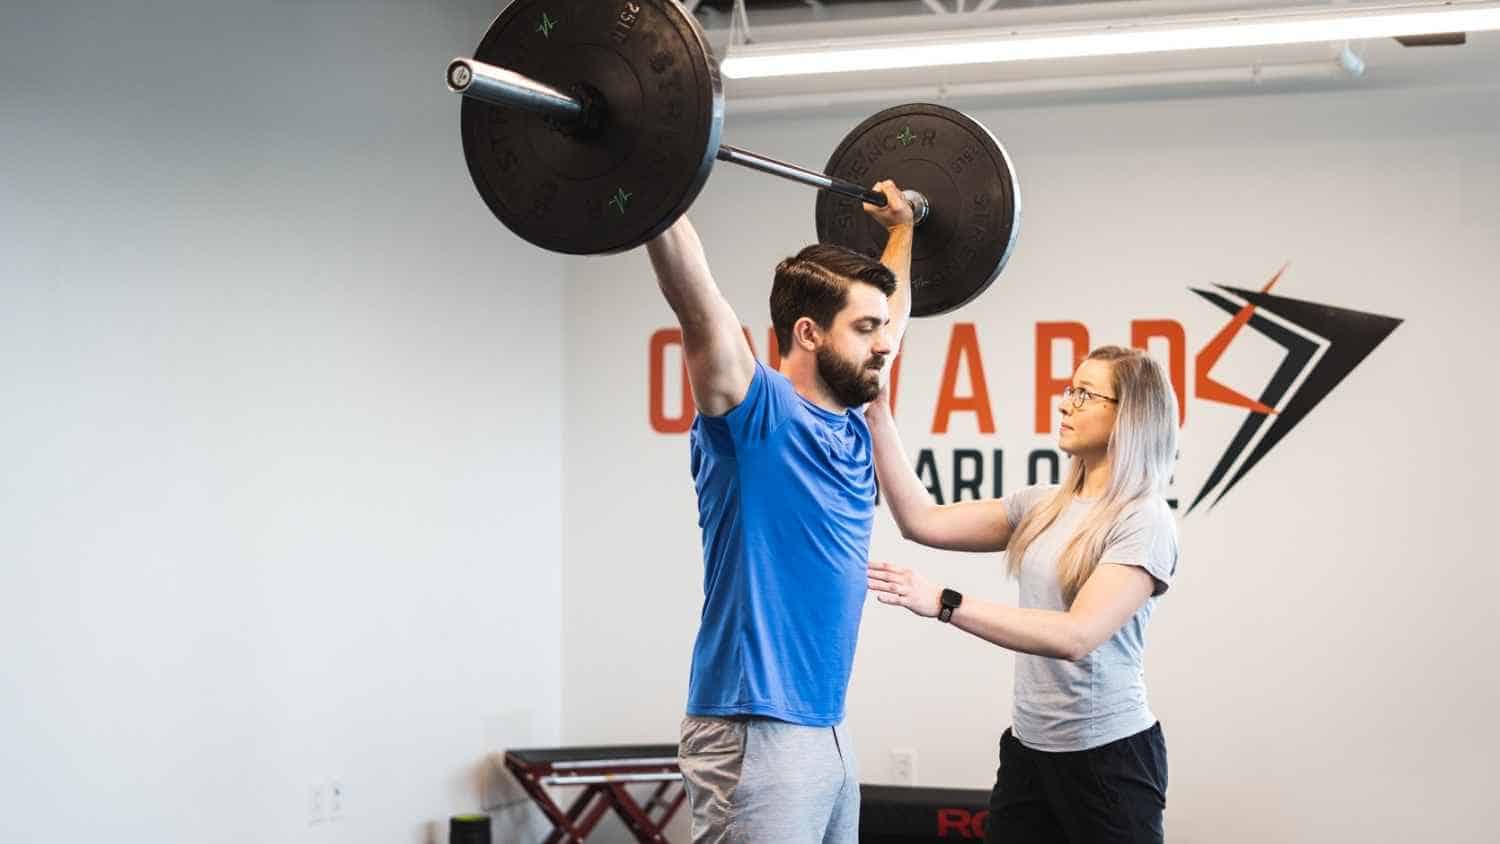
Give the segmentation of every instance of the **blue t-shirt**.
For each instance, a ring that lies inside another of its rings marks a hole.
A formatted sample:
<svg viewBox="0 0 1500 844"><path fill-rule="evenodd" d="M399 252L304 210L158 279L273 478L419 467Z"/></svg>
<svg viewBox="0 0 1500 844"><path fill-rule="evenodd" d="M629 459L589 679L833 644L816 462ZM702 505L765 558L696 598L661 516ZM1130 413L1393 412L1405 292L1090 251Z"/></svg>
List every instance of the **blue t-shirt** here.
<svg viewBox="0 0 1500 844"><path fill-rule="evenodd" d="M744 402L721 417L697 416L691 431L692 470L697 490L705 561L704 604L694 650L686 712L701 716L758 715L809 726L827 726L841 723L867 585L867 566L876 492L870 433L860 410L832 413L802 398L787 378L758 362Z"/></svg>

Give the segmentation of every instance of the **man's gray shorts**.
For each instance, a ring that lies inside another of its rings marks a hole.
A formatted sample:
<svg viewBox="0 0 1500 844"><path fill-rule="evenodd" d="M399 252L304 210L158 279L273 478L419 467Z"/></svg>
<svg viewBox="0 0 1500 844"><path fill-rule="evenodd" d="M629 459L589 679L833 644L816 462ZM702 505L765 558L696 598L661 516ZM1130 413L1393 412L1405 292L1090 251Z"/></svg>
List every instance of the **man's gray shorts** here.
<svg viewBox="0 0 1500 844"><path fill-rule="evenodd" d="M682 721L679 762L692 812L693 844L854 844L858 838L860 795L855 759L843 727L810 727L759 717L687 717Z"/></svg>

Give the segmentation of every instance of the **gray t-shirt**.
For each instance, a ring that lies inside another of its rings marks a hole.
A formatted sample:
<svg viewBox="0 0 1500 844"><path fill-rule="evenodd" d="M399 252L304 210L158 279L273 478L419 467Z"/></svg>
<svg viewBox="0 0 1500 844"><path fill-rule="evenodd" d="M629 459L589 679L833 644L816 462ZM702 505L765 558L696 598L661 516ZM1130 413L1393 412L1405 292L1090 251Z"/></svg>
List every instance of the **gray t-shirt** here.
<svg viewBox="0 0 1500 844"><path fill-rule="evenodd" d="M1109 532L1100 563L1140 566L1156 580L1152 596L1112 637L1078 662L1018 653L1016 659L1012 734L1027 747L1050 752L1087 750L1134 734L1152 726L1156 720L1148 705L1143 670L1144 633L1158 597L1168 589L1176 568L1178 549L1175 519L1166 501L1159 496L1128 508ZM1057 572L1058 557L1097 500L1075 498L1064 512L1027 548L1019 576L1019 604L1023 607L1066 611ZM1012 531L1029 510L1044 503L1059 488L1053 485L1025 487L1002 499Z"/></svg>

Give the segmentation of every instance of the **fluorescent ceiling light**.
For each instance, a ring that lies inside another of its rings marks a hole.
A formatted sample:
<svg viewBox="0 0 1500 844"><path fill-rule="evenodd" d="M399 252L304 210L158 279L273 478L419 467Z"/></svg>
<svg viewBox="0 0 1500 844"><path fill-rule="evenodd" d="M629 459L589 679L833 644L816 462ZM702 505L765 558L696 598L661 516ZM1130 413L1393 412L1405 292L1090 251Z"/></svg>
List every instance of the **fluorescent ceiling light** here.
<svg viewBox="0 0 1500 844"><path fill-rule="evenodd" d="M981 31L957 35L813 42L791 45L746 46L733 50L721 63L722 75L736 79L1080 57L1116 56L1159 52L1355 40L1456 32L1472 32L1500 29L1500 2L1468 3L1460 1L1411 3L1335 11L1288 10L1279 14L1241 15L1211 19L1123 22L1097 26L1089 30L1043 30Z"/></svg>

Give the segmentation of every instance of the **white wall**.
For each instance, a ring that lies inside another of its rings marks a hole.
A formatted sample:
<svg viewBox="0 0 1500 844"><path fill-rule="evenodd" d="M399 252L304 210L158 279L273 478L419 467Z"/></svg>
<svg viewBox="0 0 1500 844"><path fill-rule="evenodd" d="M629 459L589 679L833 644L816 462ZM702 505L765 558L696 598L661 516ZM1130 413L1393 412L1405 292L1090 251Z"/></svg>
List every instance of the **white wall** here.
<svg viewBox="0 0 1500 844"><path fill-rule="evenodd" d="M76 3L20 0L0 9L0 514L0 839L276 842L443 841L446 816L517 799L485 759L506 746L674 739L699 607L699 552L685 438L652 434L647 423L647 337L671 322L641 254L567 262L518 242L495 223L473 191L458 148L456 104L433 81L447 57L470 51L494 10L479 2ZM1494 638L1479 626L1496 585L1484 533L1495 459L1480 447L1498 400L1483 390L1500 214L1500 64L1480 60L1451 83L1383 87L1378 71L1346 92L973 108L1007 143L1021 173L1027 212L1019 251L1001 283L966 311L918 324L907 348L899 417L909 450L934 449L945 480L955 448L1004 449L1006 488L1025 482L1023 454L1050 441L1030 432L1033 328L1038 320L1082 320L1096 342L1125 342L1130 319L1167 316L1185 325L1191 357L1226 321L1187 289L1221 283L1254 288L1290 260L1279 294L1404 318L1406 322L1219 507L1183 519L1183 575L1155 621L1148 677L1172 752L1172 841L1481 841L1498 819L1486 790ZM919 783L989 787L996 739L1008 720L1011 660L1001 651L872 605L849 699L866 781L889 781L891 749L915 748ZM722 283L764 347L769 267L813 237L809 191L721 166L694 210ZM980 435L970 414L934 436L930 416L951 325L977 322L998 433ZM815 166L862 115L854 112L730 120L731 142ZM873 549L977 594L1014 596L989 559L943 555L903 545L882 516ZM1192 494L1243 415L1190 391L1179 492ZM1214 374L1254 392L1277 353L1248 334ZM309 791L337 779L347 791L344 819L309 824ZM534 810L497 809L499 840L540 838ZM1464 49L1496 59L1493 37Z"/></svg>
<svg viewBox="0 0 1500 844"><path fill-rule="evenodd" d="M487 795L487 753L506 747L559 741L562 260L524 245L499 227L473 192L458 144L457 103L440 86L445 60L472 47L494 11L487 2L90 3L21 0L0 8L0 602L0 839L8 841L445 842L447 817L515 793ZM336 779L347 789L344 820L309 824L309 790ZM502 831L529 825L526 809L499 812Z"/></svg>
<svg viewBox="0 0 1500 844"><path fill-rule="evenodd" d="M1188 289L1223 284L1256 289L1290 261L1275 294L1405 319L1404 323L1217 507L1183 518L1181 576L1152 623L1147 680L1171 750L1170 840L1178 842L1491 840L1500 815L1488 793L1496 640L1482 623L1498 584L1483 526L1490 521L1495 458L1485 445L1500 399L1486 390L1500 217L1500 42L1484 35L1464 49L1486 57L1449 83L1386 86L1374 65L1368 80L1324 91L977 107L971 110L1007 144L1022 179L1026 213L1018 250L1000 283L964 311L919 323L908 336L898 416L908 450L934 448L947 490L954 448L1005 449L1005 487L1025 484L1024 454L1053 440L1031 432L1034 324L1057 319L1085 322L1094 344L1129 342L1131 319L1172 318L1187 331L1188 405L1176 494L1191 497L1245 414L1201 399L1192 385L1193 358L1230 318ZM567 290L563 734L568 743L675 739L701 597L701 566L686 436L655 434L648 424L648 336L673 323L641 254L583 262ZM1009 722L1012 659L1006 652L870 601L848 701L865 782L890 781L890 750L916 749L919 784L989 788L994 779L997 737ZM693 210L720 283L764 352L771 266L814 237L810 190L721 165ZM931 434L931 416L952 324L976 322L998 432L979 435L973 414L956 416L949 434ZM731 104L726 140L777 157L819 167L859 112L734 119ZM943 554L904 544L881 514L871 554L916 566L970 593L1015 599L992 557ZM1277 348L1247 331L1213 375L1254 395L1281 357Z"/></svg>

